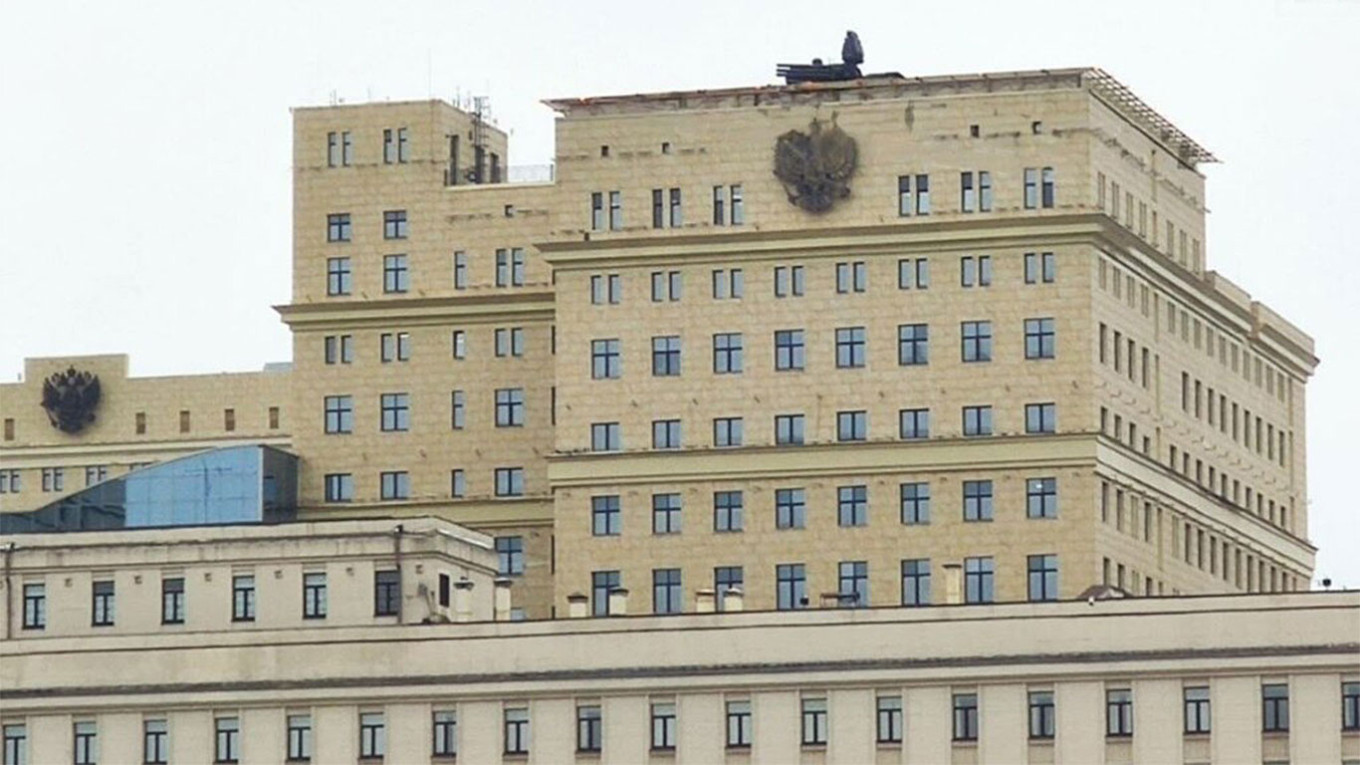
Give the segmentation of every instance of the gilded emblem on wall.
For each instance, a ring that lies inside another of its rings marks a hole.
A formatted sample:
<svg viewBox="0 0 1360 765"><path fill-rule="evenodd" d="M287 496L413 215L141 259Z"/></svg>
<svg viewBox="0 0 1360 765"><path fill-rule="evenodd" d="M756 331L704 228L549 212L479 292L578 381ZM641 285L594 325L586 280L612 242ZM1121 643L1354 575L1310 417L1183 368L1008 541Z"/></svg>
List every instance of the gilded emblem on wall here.
<svg viewBox="0 0 1360 765"><path fill-rule="evenodd" d="M66 371L53 374L44 382L42 404L53 426L66 433L75 434L95 419L94 411L100 400L100 384L97 376L89 372L79 372L73 366Z"/></svg>
<svg viewBox="0 0 1360 765"><path fill-rule="evenodd" d="M829 127L814 118L807 132L792 130L779 136L775 145L774 160L774 174L781 181L791 203L809 212L818 213L829 211L837 200L848 198L850 194L849 180L857 168L857 146L855 140L837 127L834 113Z"/></svg>

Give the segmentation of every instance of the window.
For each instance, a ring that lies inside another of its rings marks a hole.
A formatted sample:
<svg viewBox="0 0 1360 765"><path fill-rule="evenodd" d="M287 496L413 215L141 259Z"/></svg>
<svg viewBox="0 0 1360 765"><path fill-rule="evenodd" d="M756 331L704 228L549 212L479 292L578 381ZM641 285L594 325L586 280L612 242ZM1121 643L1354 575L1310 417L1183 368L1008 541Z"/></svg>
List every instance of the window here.
<svg viewBox="0 0 1360 765"><path fill-rule="evenodd" d="M380 473L380 499L385 500L397 500L410 499L410 480L408 471L385 471Z"/></svg>
<svg viewBox="0 0 1360 765"><path fill-rule="evenodd" d="M652 449L676 449L681 448L682 438L681 421L677 419L671 420L658 420L652 422Z"/></svg>
<svg viewBox="0 0 1360 765"><path fill-rule="evenodd" d="M1050 359L1055 357L1055 339L1054 318L1038 318L1036 319L1026 319L1024 323L1025 335L1025 359Z"/></svg>
<svg viewBox="0 0 1360 765"><path fill-rule="evenodd" d="M240 723L238 717L220 717L215 719L215 750L214 763L235 763L239 761L240 745Z"/></svg>
<svg viewBox="0 0 1360 765"><path fill-rule="evenodd" d="M185 619L185 581L183 577L162 578L162 624L183 624Z"/></svg>
<svg viewBox="0 0 1360 765"><path fill-rule="evenodd" d="M288 715L286 720L287 734L287 760L292 761L310 760L312 756L312 723L310 715L305 714L301 715Z"/></svg>
<svg viewBox="0 0 1360 765"><path fill-rule="evenodd" d="M752 738L752 717L750 701L727 701L726 706L726 720L727 724L726 747L731 748L750 748Z"/></svg>
<svg viewBox="0 0 1360 765"><path fill-rule="evenodd" d="M302 610L304 619L324 619L327 614L327 578L324 572L303 573L303 606Z"/></svg>
<svg viewBox="0 0 1360 765"><path fill-rule="evenodd" d="M577 752L597 752L601 750L603 733L601 707L597 705L577 706Z"/></svg>
<svg viewBox="0 0 1360 765"><path fill-rule="evenodd" d="M504 712L504 746L505 754L520 755L527 755L530 747L530 729L529 710L525 708L506 708Z"/></svg>
<svg viewBox="0 0 1360 765"><path fill-rule="evenodd" d="M397 137L396 158L399 163L407 163L410 157L408 134L408 128L402 127L397 129ZM386 135L389 131L384 131Z"/></svg>
<svg viewBox="0 0 1360 765"><path fill-rule="evenodd" d="M503 536L495 538L495 548L498 555L498 574L505 576L514 576L523 575L525 566L523 536Z"/></svg>
<svg viewBox="0 0 1360 765"><path fill-rule="evenodd" d="M327 238L328 242L347 242L351 240L351 221L349 213L339 213L327 215L328 229L328 234Z"/></svg>
<svg viewBox="0 0 1360 765"><path fill-rule="evenodd" d="M978 737L978 698L976 693L957 693L952 695L953 705L953 741L975 741Z"/></svg>
<svg viewBox="0 0 1360 765"><path fill-rule="evenodd" d="M825 746L827 742L827 701L824 697L816 699L802 699L801 704L801 741L803 746Z"/></svg>
<svg viewBox="0 0 1360 765"><path fill-rule="evenodd" d="M1207 734L1211 732L1211 720L1210 689L1206 687L1188 687L1183 689L1184 703L1184 734Z"/></svg>
<svg viewBox="0 0 1360 765"><path fill-rule="evenodd" d="M233 581L232 621L237 622L253 622L255 618L255 579L253 575L235 575Z"/></svg>
<svg viewBox="0 0 1360 765"><path fill-rule="evenodd" d="M1289 712L1289 690L1287 684L1264 684L1262 688L1263 719L1262 726L1263 732L1288 732L1290 727Z"/></svg>
<svg viewBox="0 0 1360 765"><path fill-rule="evenodd" d="M652 227L656 229L664 228L665 223L665 209L664 194L662 189L652 189Z"/></svg>
<svg viewBox="0 0 1360 765"><path fill-rule="evenodd" d="M775 371L784 371L803 370L805 365L804 331L799 328L794 330L777 330L774 334L775 358Z"/></svg>
<svg viewBox="0 0 1360 765"><path fill-rule="evenodd" d="M1056 405L1052 403L1039 403L1035 404L1025 404L1026 433L1054 433L1056 429Z"/></svg>
<svg viewBox="0 0 1360 765"><path fill-rule="evenodd" d="M1057 503L1056 478L1038 478L1027 480L1027 517L1032 518L1055 518L1057 514Z"/></svg>
<svg viewBox="0 0 1360 765"><path fill-rule="evenodd" d="M1342 687L1342 729L1346 731L1353 731L1360 730L1360 682L1343 682Z"/></svg>
<svg viewBox="0 0 1360 765"><path fill-rule="evenodd" d="M993 208L993 192L991 176L990 172L981 170L978 174L979 178L979 210L982 212L990 212Z"/></svg>
<svg viewBox="0 0 1360 765"><path fill-rule="evenodd" d="M805 490L797 487L788 489L777 489L775 493L776 529L800 529L805 528L806 518Z"/></svg>
<svg viewBox="0 0 1360 765"><path fill-rule="evenodd" d="M838 596L839 604L843 607L868 607L869 601L868 563L864 561L851 561L838 563Z"/></svg>
<svg viewBox="0 0 1360 765"><path fill-rule="evenodd" d="M465 290L468 286L468 258L465 252L460 251L454 253L454 260L453 285L456 290Z"/></svg>
<svg viewBox="0 0 1360 765"><path fill-rule="evenodd" d="M609 229L615 231L622 230L623 226L622 215L622 207L621 192L612 190L609 194Z"/></svg>
<svg viewBox="0 0 1360 765"><path fill-rule="evenodd" d="M739 491L723 491L714 493L714 531L719 532L738 532L744 530L743 507L743 493Z"/></svg>
<svg viewBox="0 0 1360 765"><path fill-rule="evenodd" d="M347 257L327 258L327 296L340 296L352 294L352 280L351 259Z"/></svg>
<svg viewBox="0 0 1360 765"><path fill-rule="evenodd" d="M737 184L729 186L730 196L730 221L731 225L740 225L744 224L744 201L742 185Z"/></svg>
<svg viewBox="0 0 1360 765"><path fill-rule="evenodd" d="M714 577L716 601L715 605L718 611L723 611L723 594L732 588L739 591L744 587L744 574L742 566L721 566L714 569Z"/></svg>
<svg viewBox="0 0 1360 765"><path fill-rule="evenodd" d="M777 609L782 610L790 610L807 608L805 564L780 564L776 566L777 596Z"/></svg>
<svg viewBox="0 0 1360 765"><path fill-rule="evenodd" d="M867 440L867 411L861 410L857 411L843 411L837 413L837 441L862 441Z"/></svg>
<svg viewBox="0 0 1360 765"><path fill-rule="evenodd" d="M620 304L622 295L621 278L619 274L597 274L590 277L591 303L595 305Z"/></svg>
<svg viewBox="0 0 1360 765"><path fill-rule="evenodd" d="M715 374L740 374L743 369L743 338L741 333L723 333L713 335L713 368Z"/></svg>
<svg viewBox="0 0 1360 765"><path fill-rule="evenodd" d="M1025 209L1034 209L1038 207L1038 170L1035 168L1025 168L1023 176L1024 185L1023 194L1023 205Z"/></svg>
<svg viewBox="0 0 1360 765"><path fill-rule="evenodd" d="M409 431L410 425L410 415L409 394L402 393L380 395L381 417L380 425L383 432Z"/></svg>
<svg viewBox="0 0 1360 765"><path fill-rule="evenodd" d="M0 494L9 493L19 493L21 490L21 473L16 469L11 469L7 470L0 470ZM138 421L141 427L138 433L144 433L144 420L139 419ZM143 417L140 412L138 417Z"/></svg>
<svg viewBox="0 0 1360 765"><path fill-rule="evenodd" d="M163 719L155 719L153 720L145 720L143 724L144 737L143 758L144 765L166 765L168 761L168 728L167 721ZM6 759L6 765L14 760Z"/></svg>
<svg viewBox="0 0 1360 765"><path fill-rule="evenodd" d="M409 291L410 277L406 255L389 255L384 257L384 293L405 293Z"/></svg>
<svg viewBox="0 0 1360 765"><path fill-rule="evenodd" d="M800 414L775 415L775 440L777 445L800 445L804 444L805 416Z"/></svg>
<svg viewBox="0 0 1360 765"><path fill-rule="evenodd" d="M23 591L23 629L41 630L45 629L46 619L46 608L45 585L40 583L24 584Z"/></svg>
<svg viewBox="0 0 1360 765"><path fill-rule="evenodd" d="M466 358L466 332L462 330L454 330L451 335L452 357L456 360L460 360Z"/></svg>
<svg viewBox="0 0 1360 765"><path fill-rule="evenodd" d="M867 290L867 269L865 261L856 261L854 262L841 262L836 264L836 293L846 294L851 292L862 293Z"/></svg>
<svg viewBox="0 0 1360 765"><path fill-rule="evenodd" d="M900 484L901 522L905 525L929 524L930 520L930 490L929 483L923 482L910 482Z"/></svg>
<svg viewBox="0 0 1360 765"><path fill-rule="evenodd" d="M592 364L592 379L615 379L621 377L621 360L620 341L616 339L591 340Z"/></svg>
<svg viewBox="0 0 1360 765"><path fill-rule="evenodd" d="M991 257L984 255L975 257L971 256L963 256L960 261L960 283L963 288L980 287L986 287L991 285L992 278Z"/></svg>
<svg viewBox="0 0 1360 765"><path fill-rule="evenodd" d="M725 208L726 195L724 186L713 186L713 225L724 225L726 221Z"/></svg>
<svg viewBox="0 0 1360 765"><path fill-rule="evenodd" d="M74 760L75 765L95 765L98 761L98 744L96 723L92 721L75 722L73 728Z"/></svg>
<svg viewBox="0 0 1360 765"><path fill-rule="evenodd" d="M495 484L495 494L499 497L515 497L524 495L524 480L523 469L519 467L510 467L508 468L496 468L494 472Z"/></svg>
<svg viewBox="0 0 1360 765"><path fill-rule="evenodd" d="M524 353L524 328L514 327L516 328L497 328L494 333L494 351L496 357L522 357Z"/></svg>
<svg viewBox="0 0 1360 765"><path fill-rule="evenodd" d="M1029 739L1052 739L1055 734L1055 714L1054 693L1050 691L1032 691L1028 693L1029 709Z"/></svg>
<svg viewBox="0 0 1360 765"><path fill-rule="evenodd" d="M606 423L592 423L591 428L591 445L592 451L600 452L607 451L617 451L621 449L621 425L615 421Z"/></svg>
<svg viewBox="0 0 1360 765"><path fill-rule="evenodd" d="M964 574L965 578L965 603L990 603L994 601L994 560L990 557L965 558Z"/></svg>
<svg viewBox="0 0 1360 765"><path fill-rule="evenodd" d="M676 705L672 703L654 703L650 705L651 715L651 750L656 751L667 751L675 749L677 733L676 728Z"/></svg>
<svg viewBox="0 0 1360 765"><path fill-rule="evenodd" d="M805 287L804 266L796 265L794 266L776 266L774 270L774 294L776 298L799 297L805 295Z"/></svg>
<svg viewBox="0 0 1360 765"><path fill-rule="evenodd" d="M990 321L968 321L961 324L962 351L962 362L985 362L991 360L992 352L992 330Z"/></svg>
<svg viewBox="0 0 1360 765"><path fill-rule="evenodd" d="M401 579L399 569L375 570L374 577L374 616L396 616L400 614L401 600Z"/></svg>
<svg viewBox="0 0 1360 765"><path fill-rule="evenodd" d="M495 390L496 422L496 427L516 427L524 425L524 391L520 388Z"/></svg>
<svg viewBox="0 0 1360 765"><path fill-rule="evenodd" d="M681 188L669 188L669 225L674 228L683 226L683 218Z"/></svg>
<svg viewBox="0 0 1360 765"><path fill-rule="evenodd" d="M663 272L659 271L651 273L652 291L652 302L676 302L680 300L682 295L682 276L680 271Z"/></svg>
<svg viewBox="0 0 1360 765"><path fill-rule="evenodd" d="M679 613L683 610L682 599L681 569L673 568L669 569L653 569L653 613L658 614L666 614Z"/></svg>
<svg viewBox="0 0 1360 765"><path fill-rule="evenodd" d="M618 536L621 532L621 514L620 497L616 495L592 496L592 536Z"/></svg>
<svg viewBox="0 0 1360 765"><path fill-rule="evenodd" d="M359 759L381 759L385 753L385 722L383 713L361 713L359 717Z"/></svg>
<svg viewBox="0 0 1360 765"><path fill-rule="evenodd" d="M912 259L902 259L898 261L898 273L899 289L909 289L913 287L920 289L927 289L929 285L929 260L925 258L918 258L913 261Z"/></svg>
<svg viewBox="0 0 1360 765"><path fill-rule="evenodd" d="M924 365L928 363L928 324L907 324L898 326L899 344L899 364L904 366L913 365Z"/></svg>
<svg viewBox="0 0 1360 765"><path fill-rule="evenodd" d="M681 372L681 341L679 336L652 337L652 367L654 376L679 376Z"/></svg>
<svg viewBox="0 0 1360 765"><path fill-rule="evenodd" d="M405 210L390 210L383 213L384 223L384 239L404 239L408 237L408 227L407 214Z"/></svg>
<svg viewBox="0 0 1360 765"><path fill-rule="evenodd" d="M596 231L603 230L605 226L604 199L602 192L592 192L590 197L591 223L591 230Z"/></svg>
<svg viewBox="0 0 1360 765"><path fill-rule="evenodd" d="M968 406L963 408L963 435L968 436L983 436L992 434L992 406Z"/></svg>
<svg viewBox="0 0 1360 765"><path fill-rule="evenodd" d="M976 204L976 194L974 184L974 172L962 172L961 176L960 209L962 212L969 213L973 212Z"/></svg>
<svg viewBox="0 0 1360 765"><path fill-rule="evenodd" d="M744 279L742 269L712 270L713 295L714 299L740 299L744 292Z"/></svg>
<svg viewBox="0 0 1360 765"><path fill-rule="evenodd" d="M841 527L867 526L867 486L863 485L848 486L838 487L838 522Z"/></svg>
<svg viewBox="0 0 1360 765"><path fill-rule="evenodd" d="M1107 690L1106 697L1107 736L1114 737L1127 737L1133 735L1133 710L1132 691L1128 689Z"/></svg>
<svg viewBox="0 0 1360 765"><path fill-rule="evenodd" d="M59 492L64 490L64 468L42 468L42 490L45 492ZM181 432L185 432L185 428L181 427ZM183 412L181 419L183 422Z"/></svg>
<svg viewBox="0 0 1360 765"><path fill-rule="evenodd" d="M433 738L432 755L436 757L454 757L457 753L457 720L455 711L437 710L433 712Z"/></svg>
<svg viewBox="0 0 1360 765"><path fill-rule="evenodd" d="M904 409L899 411L899 437L904 440L923 439L928 438L930 434L929 427L929 409Z"/></svg>
<svg viewBox="0 0 1360 765"><path fill-rule="evenodd" d="M963 481L963 516L965 521L989 521L993 519L993 485L991 480Z"/></svg>
<svg viewBox="0 0 1360 765"><path fill-rule="evenodd" d="M682 508L681 495L677 493L666 493L652 495L652 506L653 534L677 534L681 532L681 514Z"/></svg>
<svg viewBox="0 0 1360 765"><path fill-rule="evenodd" d="M1028 600L1033 601L1052 601L1058 599L1058 559L1056 555L1028 555Z"/></svg>
<svg viewBox="0 0 1360 765"><path fill-rule="evenodd" d="M1056 263L1054 254L1050 252L1041 253L1024 253L1024 280L1025 284L1054 283L1056 274Z"/></svg>
<svg viewBox="0 0 1360 765"><path fill-rule="evenodd" d="M1043 208L1053 208L1055 205L1055 176L1053 168L1049 167L1043 167L1041 173L1041 203Z"/></svg>
<svg viewBox="0 0 1360 765"><path fill-rule="evenodd" d="M348 364L353 362L353 335L333 335L324 337L324 360L326 365L333 365L339 363ZM384 341L384 352L386 349L386 342ZM384 354L384 361L388 360ZM389 337L384 334L384 338Z"/></svg>
<svg viewBox="0 0 1360 765"><path fill-rule="evenodd" d="M615 571L600 571L592 572L592 598L593 606L592 613L596 616L605 616L609 614L609 596L612 591L621 587L621 581L620 572Z"/></svg>
<svg viewBox="0 0 1360 765"><path fill-rule="evenodd" d="M864 327L850 327L836 329L836 355L838 368L861 368L865 366L866 360L866 339Z"/></svg>
<svg viewBox="0 0 1360 765"><path fill-rule="evenodd" d="M465 393L460 390L451 391L451 428L455 430L462 429L466 426L466 404Z"/></svg>
<svg viewBox="0 0 1360 765"><path fill-rule="evenodd" d="M930 563L929 559L911 559L901 561L902 593L902 606L920 606L929 605L931 601L931 582Z"/></svg>

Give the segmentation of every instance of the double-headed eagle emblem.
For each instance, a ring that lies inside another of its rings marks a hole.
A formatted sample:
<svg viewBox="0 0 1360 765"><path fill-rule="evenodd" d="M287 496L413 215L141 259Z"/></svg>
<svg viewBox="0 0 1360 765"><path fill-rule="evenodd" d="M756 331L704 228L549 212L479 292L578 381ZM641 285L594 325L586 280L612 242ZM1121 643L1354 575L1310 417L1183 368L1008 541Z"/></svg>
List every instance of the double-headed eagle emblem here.
<svg viewBox="0 0 1360 765"><path fill-rule="evenodd" d="M794 129L778 136L774 154L774 174L781 181L791 203L809 212L818 213L829 211L837 200L848 198L850 194L848 182L855 172L857 164L857 148L855 140L842 131L836 124L834 113L829 127L814 118L806 133Z"/></svg>
<svg viewBox="0 0 1360 765"><path fill-rule="evenodd" d="M66 371L53 374L43 383L42 406L47 413L53 426L68 434L75 434L95 419L94 411L100 399L100 384L97 376L89 372L78 372L73 366Z"/></svg>

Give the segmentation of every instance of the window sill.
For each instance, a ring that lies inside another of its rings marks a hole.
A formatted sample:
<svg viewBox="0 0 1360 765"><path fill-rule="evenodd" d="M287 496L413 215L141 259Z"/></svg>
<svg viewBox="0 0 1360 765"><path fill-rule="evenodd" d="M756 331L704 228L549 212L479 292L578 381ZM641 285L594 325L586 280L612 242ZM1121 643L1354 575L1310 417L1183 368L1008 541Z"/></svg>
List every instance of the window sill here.
<svg viewBox="0 0 1360 765"><path fill-rule="evenodd" d="M903 747L903 743L900 739L893 741L876 741L876 747L880 750L888 750L886 751L899 750Z"/></svg>
<svg viewBox="0 0 1360 765"><path fill-rule="evenodd" d="M1288 738L1290 734L1290 730L1272 730L1270 731L1263 731L1262 734L1263 738L1270 739L1279 739Z"/></svg>
<svg viewBox="0 0 1360 765"><path fill-rule="evenodd" d="M959 748L976 748L978 745L978 739L974 738L969 739L952 739L952 746Z"/></svg>
<svg viewBox="0 0 1360 765"><path fill-rule="evenodd" d="M827 744L823 742L821 743L801 743L801 750L805 752L825 752L827 748Z"/></svg>

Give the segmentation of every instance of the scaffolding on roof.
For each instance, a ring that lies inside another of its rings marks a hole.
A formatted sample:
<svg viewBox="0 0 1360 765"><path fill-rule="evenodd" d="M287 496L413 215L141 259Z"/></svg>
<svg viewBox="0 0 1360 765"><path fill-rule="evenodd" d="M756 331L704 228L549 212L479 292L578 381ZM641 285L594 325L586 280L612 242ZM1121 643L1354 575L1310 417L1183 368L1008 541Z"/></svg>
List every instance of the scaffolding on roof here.
<svg viewBox="0 0 1360 765"><path fill-rule="evenodd" d="M1090 68L1084 73L1093 90L1110 100L1115 107L1123 110L1155 129L1155 137L1167 145L1175 148L1179 157L1190 164L1201 162L1220 162L1213 154L1192 139L1159 113L1150 107L1125 86L1101 68Z"/></svg>

